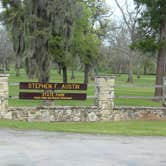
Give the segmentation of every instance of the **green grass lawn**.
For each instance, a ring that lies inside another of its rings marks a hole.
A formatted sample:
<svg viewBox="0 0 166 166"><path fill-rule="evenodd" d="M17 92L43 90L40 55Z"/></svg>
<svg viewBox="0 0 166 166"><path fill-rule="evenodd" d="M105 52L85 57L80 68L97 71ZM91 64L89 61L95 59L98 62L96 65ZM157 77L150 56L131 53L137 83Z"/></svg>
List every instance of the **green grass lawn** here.
<svg viewBox="0 0 166 166"><path fill-rule="evenodd" d="M116 77L116 81L115 94L117 96L144 96L149 97L154 95L154 90L153 86L155 82L155 76L150 75L142 76L141 75L141 79L137 79L135 75L134 78L134 83L129 85L126 81L127 79L127 75L121 75L121 77ZM125 98L121 99L117 98L115 100L115 105L120 106L122 105L127 106L153 106L158 107L156 106L160 106L163 104L160 102L155 102L150 99L129 99ZM34 106L41 105L44 103L41 101L29 100L9 99L9 105L12 106ZM83 106L87 106L94 105L94 99L88 99L85 101L55 101L55 105L62 105ZM21 75L18 77L15 76L15 72L16 71L12 70L8 73L10 74L9 81L10 83L13 82L17 83L27 81L38 81L36 80L28 80L26 76L25 72L22 68L21 70ZM76 71L75 73L76 79L74 80L70 80L71 72L68 73L68 78L69 78L68 82L73 83L83 83L83 72L80 72ZM51 78L50 82L62 82L62 76L58 75L56 70L51 69ZM95 81L90 81L87 91L83 91L89 96L94 96L95 91L94 82ZM10 96L18 96L19 92L19 87L17 86L10 86L9 89ZM122 85L126 87L123 87L118 85Z"/></svg>
<svg viewBox="0 0 166 166"><path fill-rule="evenodd" d="M115 92L115 96L136 96L153 97L154 95L154 87L153 87L155 84L155 76L153 75L142 75L140 79L137 78L135 74L134 77L134 83L132 84L130 84L126 82L127 78L127 75L121 75L121 77L116 77ZM163 105L161 104L163 103L154 101L151 99L126 99L128 98L118 99L119 98L115 99L115 105L133 106L150 106L159 107ZM122 85L123 85L123 87L119 86Z"/></svg>
<svg viewBox="0 0 166 166"><path fill-rule="evenodd" d="M10 128L28 130L41 130L48 131L69 132L83 133L100 134L106 134L117 135L138 136L166 136L166 121L135 121L115 122L65 122L50 123L38 122L26 122L12 121L0 120L0 128Z"/></svg>

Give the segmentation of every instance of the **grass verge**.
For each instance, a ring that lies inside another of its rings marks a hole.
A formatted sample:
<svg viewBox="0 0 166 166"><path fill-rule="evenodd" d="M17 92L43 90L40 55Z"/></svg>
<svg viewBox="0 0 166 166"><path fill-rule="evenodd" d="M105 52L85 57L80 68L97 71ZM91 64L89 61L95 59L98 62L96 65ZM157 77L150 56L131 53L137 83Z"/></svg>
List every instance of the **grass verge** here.
<svg viewBox="0 0 166 166"><path fill-rule="evenodd" d="M48 131L69 132L81 133L102 134L121 135L132 136L166 136L166 121L132 121L112 122L58 122L54 123L34 122L24 122L16 121L0 120L0 128L9 128L25 130L37 130Z"/></svg>

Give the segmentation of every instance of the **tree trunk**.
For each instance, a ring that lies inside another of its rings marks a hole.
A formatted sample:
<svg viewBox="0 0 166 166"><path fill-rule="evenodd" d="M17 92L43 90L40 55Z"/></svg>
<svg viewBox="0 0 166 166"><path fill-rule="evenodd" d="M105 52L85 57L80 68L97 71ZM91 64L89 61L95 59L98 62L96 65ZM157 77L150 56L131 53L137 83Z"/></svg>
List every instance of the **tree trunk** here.
<svg viewBox="0 0 166 166"><path fill-rule="evenodd" d="M90 80L94 81L95 80L95 76L94 67L92 66L89 74L90 76Z"/></svg>
<svg viewBox="0 0 166 166"><path fill-rule="evenodd" d="M7 60L6 58L5 65L5 69L8 71L10 71L9 66L8 58Z"/></svg>
<svg viewBox="0 0 166 166"><path fill-rule="evenodd" d="M161 85L161 87L163 83L164 69L164 60L165 58L164 51L162 48L159 52L157 60L157 64L156 79L156 85ZM162 96L162 88L155 88L155 96Z"/></svg>
<svg viewBox="0 0 166 166"><path fill-rule="evenodd" d="M4 74L6 71L6 64L5 66L6 59L6 55L4 53L4 57L2 59L2 64L1 68ZM5 50L5 52L6 52L6 51Z"/></svg>
<svg viewBox="0 0 166 166"><path fill-rule="evenodd" d="M137 77L139 80L141 76L140 75L141 66L139 62L137 65Z"/></svg>
<svg viewBox="0 0 166 166"><path fill-rule="evenodd" d="M131 50L129 57L129 61L128 74L128 78L127 82L129 83L133 83L133 54Z"/></svg>
<svg viewBox="0 0 166 166"><path fill-rule="evenodd" d="M144 75L147 75L147 66L145 61L144 68Z"/></svg>
<svg viewBox="0 0 166 166"><path fill-rule="evenodd" d="M84 69L84 83L87 84L88 84L89 80L88 78L89 70L89 64L85 64Z"/></svg>
<svg viewBox="0 0 166 166"><path fill-rule="evenodd" d="M49 76L44 76L43 74L43 77L39 78L38 81L44 83L49 83Z"/></svg>
<svg viewBox="0 0 166 166"><path fill-rule="evenodd" d="M117 73L119 78L121 76L121 72L122 64L119 64L118 71L119 72Z"/></svg>
<svg viewBox="0 0 166 166"><path fill-rule="evenodd" d="M166 49L164 43L162 47L161 45L161 47L158 54L157 63L156 79L156 85L161 85L162 87L163 83L163 78L165 71L164 72L165 68L165 59ZM163 42L166 40L166 20L162 22L160 30L160 41ZM155 96L162 96L163 94L162 88L155 88Z"/></svg>
<svg viewBox="0 0 166 166"><path fill-rule="evenodd" d="M58 74L61 75L62 73L62 67L60 63L58 63Z"/></svg>
<svg viewBox="0 0 166 166"><path fill-rule="evenodd" d="M75 79L74 68L72 65L71 72L71 80L74 80Z"/></svg>
<svg viewBox="0 0 166 166"><path fill-rule="evenodd" d="M165 59L165 67L164 72L164 76L166 76L166 57Z"/></svg>
<svg viewBox="0 0 166 166"><path fill-rule="evenodd" d="M36 44L35 55L36 56L35 59L37 69L37 73L38 77L41 82L45 83L49 82L50 75L51 59L51 55L49 53L48 40L47 36L46 36L40 36L36 38L35 41ZM42 38L44 37L44 39Z"/></svg>
<svg viewBox="0 0 166 166"><path fill-rule="evenodd" d="M63 83L67 83L67 67L65 65L62 67L63 75Z"/></svg>
<svg viewBox="0 0 166 166"><path fill-rule="evenodd" d="M59 68L58 66L58 73L60 76L62 72L60 71L62 71L60 66Z"/></svg>
<svg viewBox="0 0 166 166"><path fill-rule="evenodd" d="M16 56L16 62L15 66L16 74L17 77L20 76L20 63L21 59L20 61L20 55L18 53Z"/></svg>

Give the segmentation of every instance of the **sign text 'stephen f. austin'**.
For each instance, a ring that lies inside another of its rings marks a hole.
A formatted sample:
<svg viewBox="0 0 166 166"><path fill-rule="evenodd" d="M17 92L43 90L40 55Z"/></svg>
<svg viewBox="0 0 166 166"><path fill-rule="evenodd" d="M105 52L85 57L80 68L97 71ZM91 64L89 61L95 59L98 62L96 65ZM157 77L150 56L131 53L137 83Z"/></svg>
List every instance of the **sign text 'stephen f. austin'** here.
<svg viewBox="0 0 166 166"><path fill-rule="evenodd" d="M67 84L61 83L46 83L30 82L20 82L20 89L35 89L42 90L40 89L49 90L87 90L87 84L71 83L65 83Z"/></svg>

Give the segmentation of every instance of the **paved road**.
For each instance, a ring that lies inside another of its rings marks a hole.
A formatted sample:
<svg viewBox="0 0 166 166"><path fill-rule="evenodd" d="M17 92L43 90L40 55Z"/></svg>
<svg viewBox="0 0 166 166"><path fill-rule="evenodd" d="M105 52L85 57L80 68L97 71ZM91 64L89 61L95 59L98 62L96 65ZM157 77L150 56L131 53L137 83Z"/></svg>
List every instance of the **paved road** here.
<svg viewBox="0 0 166 166"><path fill-rule="evenodd" d="M6 129L0 129L0 166L166 166L166 137L134 137L112 136L90 135L77 134L65 133L47 132L31 131L21 131Z"/></svg>

